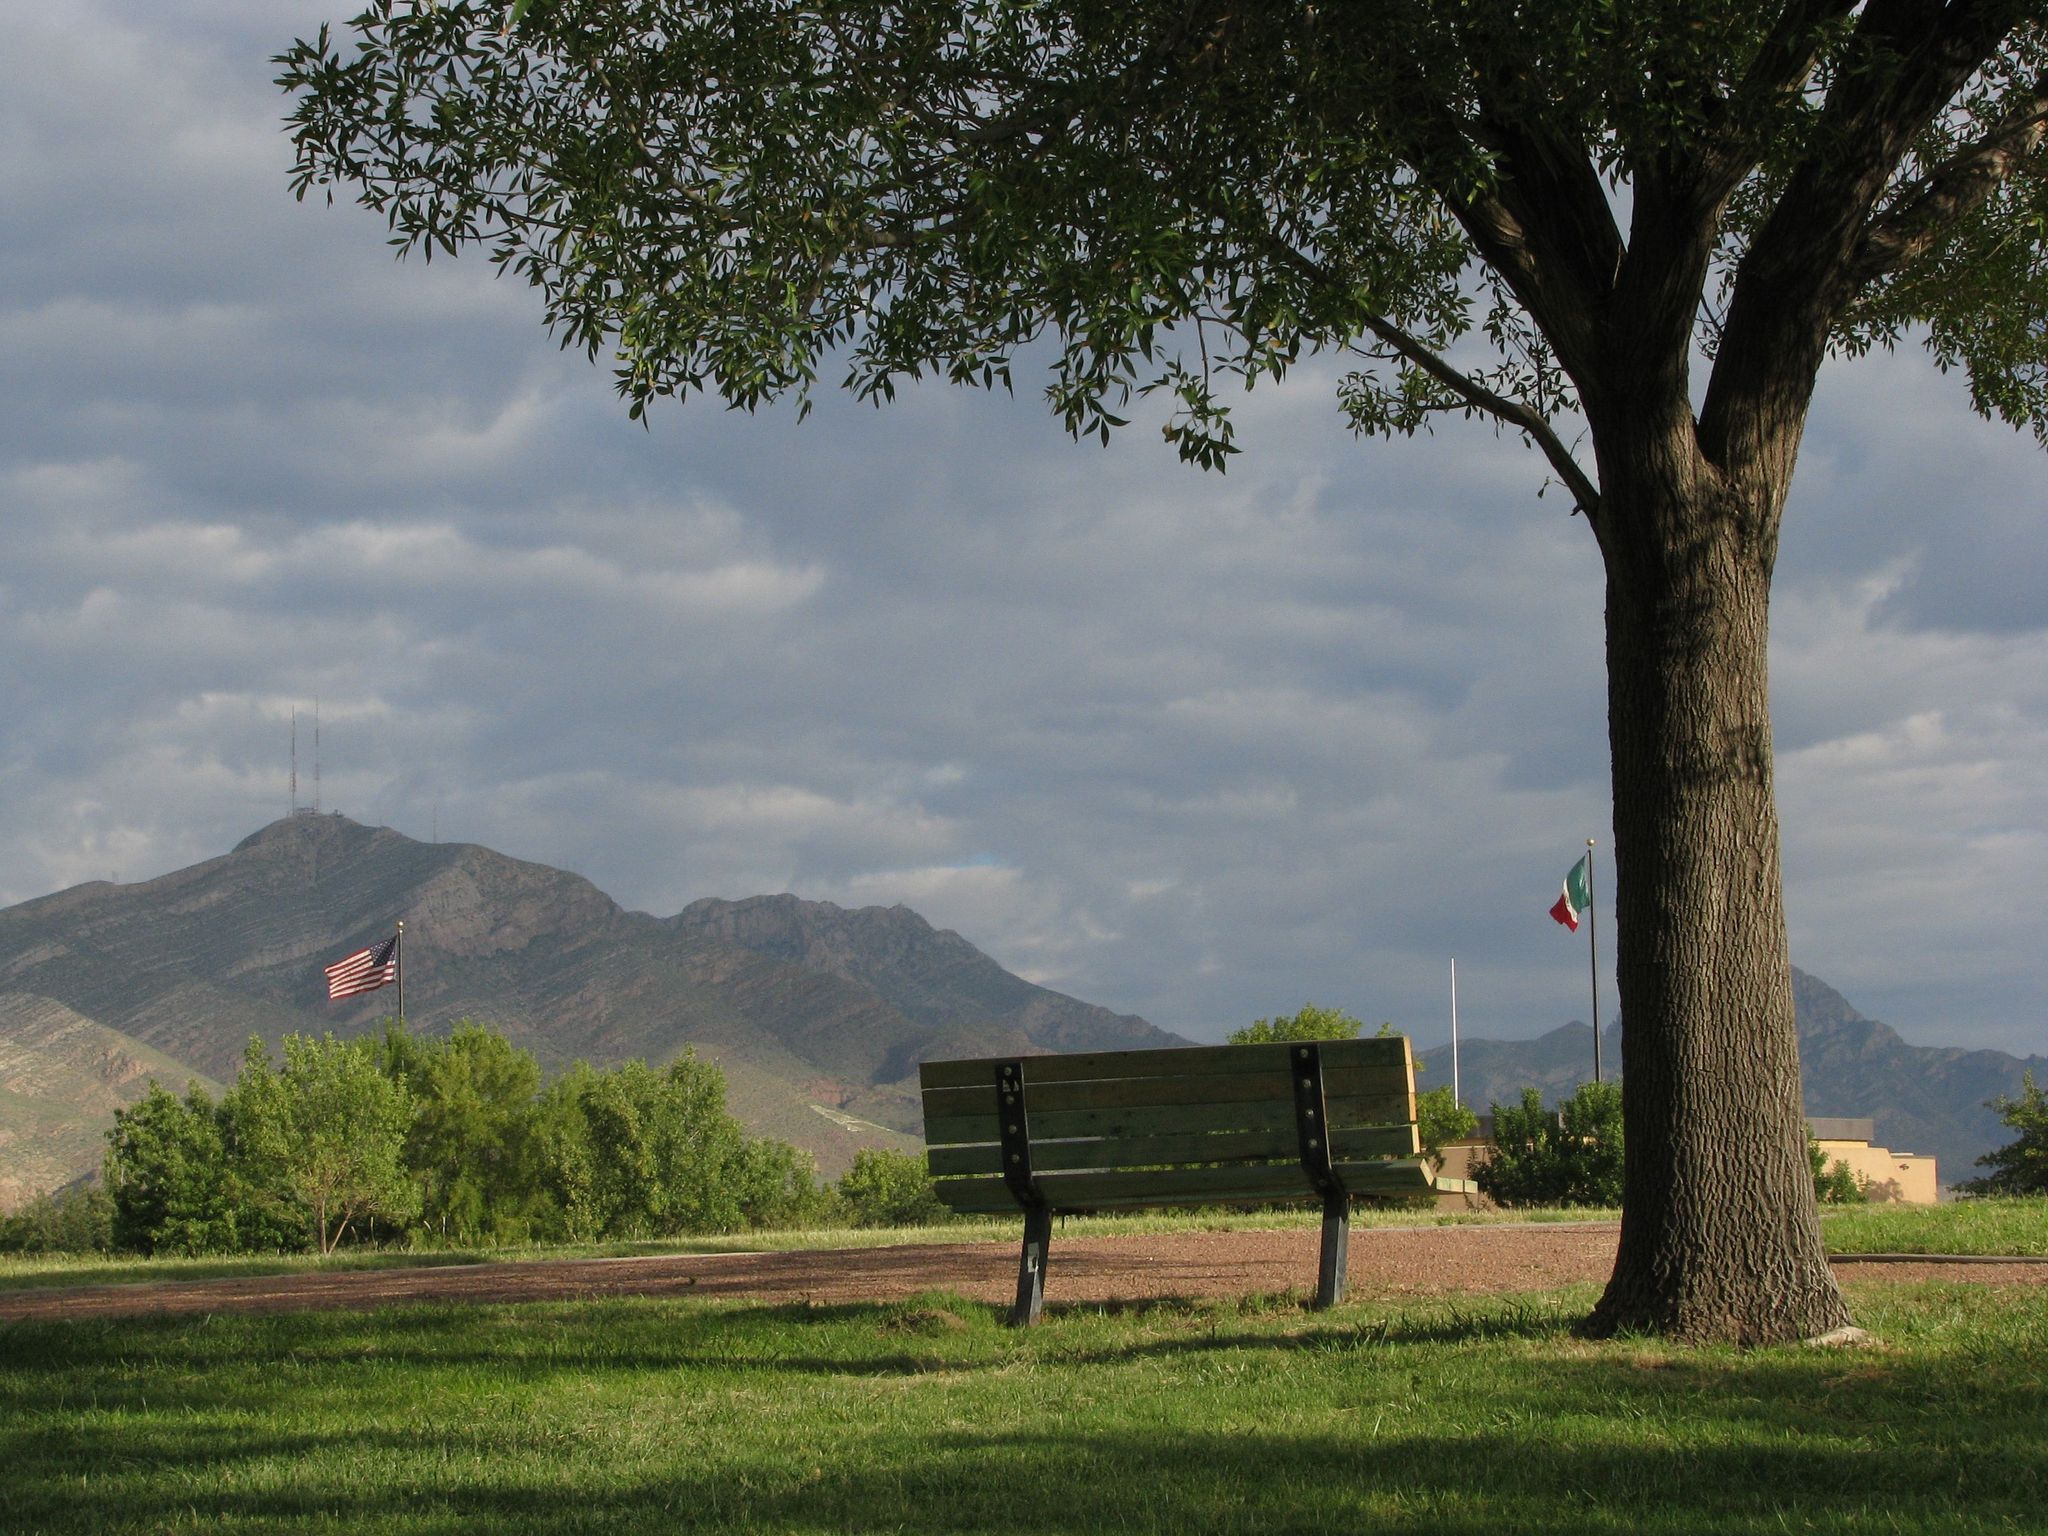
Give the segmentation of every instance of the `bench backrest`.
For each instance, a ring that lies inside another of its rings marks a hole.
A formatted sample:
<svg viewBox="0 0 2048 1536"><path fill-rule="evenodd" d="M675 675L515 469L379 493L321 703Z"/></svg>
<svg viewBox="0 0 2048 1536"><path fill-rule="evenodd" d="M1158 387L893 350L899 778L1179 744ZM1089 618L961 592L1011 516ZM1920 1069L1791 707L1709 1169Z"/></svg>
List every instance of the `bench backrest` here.
<svg viewBox="0 0 2048 1536"><path fill-rule="evenodd" d="M920 1071L929 1166L941 1201L962 1212L1012 1211L1035 1202L1062 1211L1327 1199L1317 1180L1333 1178L1350 1197L1381 1198L1426 1193L1431 1185L1417 1157L1412 1056L1403 1036L1357 1040L1192 1048L925 1062Z"/></svg>

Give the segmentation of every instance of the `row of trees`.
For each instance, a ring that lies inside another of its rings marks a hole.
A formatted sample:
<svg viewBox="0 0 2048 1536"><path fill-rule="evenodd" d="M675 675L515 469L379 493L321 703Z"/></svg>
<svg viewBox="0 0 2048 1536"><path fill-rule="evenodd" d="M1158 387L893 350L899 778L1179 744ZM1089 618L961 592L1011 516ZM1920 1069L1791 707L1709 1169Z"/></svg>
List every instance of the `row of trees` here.
<svg viewBox="0 0 2048 1536"><path fill-rule="evenodd" d="M103 1183L43 1196L0 1220L0 1251L195 1253L305 1249L389 1237L467 1244L675 1236L713 1231L810 1225L913 1226L949 1220L919 1156L867 1148L835 1186L820 1184L809 1155L780 1141L749 1137L727 1110L722 1072L688 1053L662 1070L637 1061L603 1073L580 1063L544 1089L535 1059L492 1031L465 1020L446 1039L421 1039L390 1023L382 1035L350 1042L287 1036L280 1064L252 1040L237 1081L217 1103L195 1085L182 1099L155 1084L111 1129ZM1513 1106L1494 1105L1492 1147L1473 1172L1481 1191L1502 1206L1617 1206L1623 1197L1624 1138L1621 1088L1613 1083L1586 1083L1554 1110L1530 1087ZM1992 1172L1958 1187L1982 1195L2048 1195L2048 1095L2028 1073L2020 1095L1989 1101L2018 1138L1977 1161ZM1311 1004L1293 1015L1259 1020L1229 1037L1234 1043L1357 1038L1361 1021ZM1477 1119L1442 1086L1416 1095L1422 1143L1428 1156L1477 1130ZM1868 1194L1844 1162L1829 1162L1808 1135L1814 1195L1821 1204L1860 1202Z"/></svg>
<svg viewBox="0 0 2048 1536"><path fill-rule="evenodd" d="M445 1038L425 1039L392 1022L382 1034L352 1041L287 1036L277 1063L260 1041L252 1041L237 1079L217 1103L196 1085L180 1098L158 1085L115 1118L103 1171L113 1246L146 1253L195 1253L336 1247L346 1242L401 1237L462 1244L664 1237L707 1232L877 1219L862 1191L877 1181L869 1153L849 1194L820 1183L810 1155L784 1142L749 1136L727 1109L723 1073L690 1052L660 1069L635 1061L602 1072L581 1062L545 1086L536 1059L490 1029L465 1020Z"/></svg>

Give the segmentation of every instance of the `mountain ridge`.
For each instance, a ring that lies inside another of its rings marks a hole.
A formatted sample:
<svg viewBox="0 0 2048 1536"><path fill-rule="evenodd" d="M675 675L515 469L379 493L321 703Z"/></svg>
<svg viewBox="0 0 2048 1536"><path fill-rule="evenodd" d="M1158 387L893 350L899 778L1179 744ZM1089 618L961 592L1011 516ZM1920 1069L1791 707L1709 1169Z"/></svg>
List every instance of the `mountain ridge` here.
<svg viewBox="0 0 2048 1536"><path fill-rule="evenodd" d="M322 966L405 922L404 1000L409 1018L430 1034L465 1016L491 1025L553 1070L579 1058L604 1066L635 1057L660 1063L691 1047L726 1069L735 1110L754 1130L805 1145L828 1172L843 1168L861 1145L915 1146L915 1063L925 1055L981 1055L1181 1043L1180 1037L1014 977L957 934L933 928L907 907L846 909L789 896L701 902L667 920L623 908L584 877L468 844L428 844L336 815L295 816L258 829L226 854L133 886L94 882L0 910L0 998L42 996L208 1080L231 1079L251 1034L273 1043L285 1033L359 1035L397 1006L389 989L336 1005L326 1001Z"/></svg>
<svg viewBox="0 0 2048 1536"><path fill-rule="evenodd" d="M0 1205L96 1165L97 1132L157 1074L176 1090L231 1080L250 1036L365 1032L396 1007L389 989L336 1005L326 1000L321 967L406 921L406 1011L426 1034L469 1016L503 1033L553 1071L580 1057L601 1066L636 1057L659 1063L692 1048L725 1069L733 1111L755 1131L804 1145L833 1174L862 1146L916 1147L918 1059L1188 1044L1178 1035L1017 978L966 939L904 906L845 908L788 894L700 899L667 918L626 909L584 877L472 844L424 843L333 814L292 816L256 830L225 854L131 886L96 880L0 910ZM1909 1044L1816 978L1793 971L1809 1114L1873 1116L1879 1140L1898 1151L1934 1153L1948 1183L1970 1176L1976 1155L2010 1139L1983 1100L2016 1090L2028 1066L2048 1080L2048 1058ZM1530 1084L1554 1102L1591 1074L1590 1028L1574 1022L1527 1041L1464 1040L1460 1067L1467 1103L1507 1102ZM1450 1081L1449 1047L1419 1053L1428 1086ZM1623 1063L1623 1026L1604 1032L1611 1071Z"/></svg>
<svg viewBox="0 0 2048 1536"><path fill-rule="evenodd" d="M1950 1186L1976 1175L1976 1157L2011 1140L2013 1135L1984 1103L1996 1094L2016 1094L2027 1069L2048 1082L2048 1056L2020 1058L1998 1050L1912 1045L1891 1027L1862 1014L1829 984L1795 967L1792 971L1806 1113L1815 1117L1871 1117L1877 1143L1897 1152L1935 1156L1939 1181ZM1553 1104L1591 1077L1592 1029L1577 1019L1527 1041L1461 1041L1459 1075L1465 1103L1478 1110L1517 1099L1524 1086L1535 1087ZM1447 1044L1416 1055L1428 1087L1451 1082L1451 1050ZM1603 1057L1610 1078L1624 1071L1625 1021L1616 1021L1602 1030Z"/></svg>

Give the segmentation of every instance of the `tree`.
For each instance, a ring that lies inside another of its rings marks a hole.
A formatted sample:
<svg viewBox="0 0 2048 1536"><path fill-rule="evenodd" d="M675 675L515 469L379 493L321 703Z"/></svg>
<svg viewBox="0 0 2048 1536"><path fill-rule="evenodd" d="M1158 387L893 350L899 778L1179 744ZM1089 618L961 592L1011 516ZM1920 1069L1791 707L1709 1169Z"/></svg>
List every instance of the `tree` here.
<svg viewBox="0 0 2048 1536"><path fill-rule="evenodd" d="M153 1080L141 1100L115 1113L103 1165L103 1181L112 1202L112 1239L116 1247L146 1254L195 1254L232 1251L238 1246L237 1209L221 1112L202 1088L193 1083L183 1101Z"/></svg>
<svg viewBox="0 0 2048 1536"><path fill-rule="evenodd" d="M1307 1003L1294 1015L1258 1020L1231 1033L1225 1043L1240 1044L1357 1039L1363 1030L1363 1022L1340 1011ZM1389 1026L1383 1025L1380 1032L1384 1035L1391 1032Z"/></svg>
<svg viewBox="0 0 2048 1536"><path fill-rule="evenodd" d="M415 1107L404 1086L381 1073L370 1041L340 1042L329 1033L317 1040L291 1033L282 1042L283 1062L275 1072L260 1038L250 1041L241 1072L222 1104L234 1125L253 1180L283 1191L304 1206L318 1251L330 1254L354 1224L375 1215L402 1224L418 1211L419 1191L407 1174L402 1155Z"/></svg>
<svg viewBox="0 0 2048 1536"><path fill-rule="evenodd" d="M1416 1093L1416 1105L1418 1136L1423 1156L1438 1161L1446 1145L1472 1135L1478 1129L1478 1119L1472 1110L1458 1102L1449 1084Z"/></svg>
<svg viewBox="0 0 2048 1536"><path fill-rule="evenodd" d="M539 289L545 320L567 345L612 352L632 417L658 397L714 392L736 406L810 394L827 359L843 359L846 388L877 401L920 373L1008 388L1020 350L1050 356L1049 401L1074 433L1108 435L1134 392L1166 401L1165 432L1188 460L1215 467L1235 451L1223 390L1277 377L1316 350L1357 356L1339 401L1362 434L1416 433L1445 412L1481 417L1532 442L1583 518L1603 564L1616 854L1617 981L1628 1025L1625 1093L1635 1127L1617 1269L1588 1327L1752 1342L1821 1334L1848 1320L1822 1246L1806 1159L1781 883L1766 672L1769 589L1793 467L1822 360L1912 338L1967 375L1977 409L2048 435L2048 44L2038 0L1421 0L1349 8L1148 0L1123 5L764 0L369 0L344 43L326 29L279 56L297 153L295 190L345 188L388 219L400 249L479 249Z"/></svg>
<svg viewBox="0 0 2048 1536"><path fill-rule="evenodd" d="M2048 1092L2037 1085L2031 1069L2024 1073L2021 1093L2016 1097L1998 1095L1985 1104L1996 1112L2007 1126L2019 1133L2014 1142L1977 1158L1977 1165L1993 1170L1989 1173L1958 1186L1974 1194L2003 1195L2048 1195Z"/></svg>
<svg viewBox="0 0 2048 1536"><path fill-rule="evenodd" d="M1539 1090L1526 1087L1517 1106L1493 1106L1493 1146L1475 1169L1474 1178L1483 1194L1505 1206L1613 1206L1621 1201L1624 1190L1623 1102L1620 1087L1609 1082L1583 1083L1555 1112L1545 1108Z"/></svg>
<svg viewBox="0 0 2048 1536"><path fill-rule="evenodd" d="M534 1102L540 1090L540 1070L533 1056L487 1028L467 1019L457 1022L445 1040L425 1040L410 1034L400 1022L389 1020L376 1048L384 1075L404 1082L416 1105L406 1139L402 1156L421 1192L419 1219L425 1230L452 1241L518 1241L527 1237L537 1214L538 1172Z"/></svg>
<svg viewBox="0 0 2048 1536"><path fill-rule="evenodd" d="M730 1173L744 1227L788 1229L824 1225L833 1211L833 1193L819 1182L815 1159L809 1152L777 1139L748 1139Z"/></svg>
<svg viewBox="0 0 2048 1536"><path fill-rule="evenodd" d="M745 1133L726 1108L724 1073L688 1052L659 1071L637 1060L602 1074L579 1062L546 1090L539 1105L542 1165L567 1236L577 1239L663 1236L739 1229L748 1223L745 1197L761 1169L749 1166Z"/></svg>

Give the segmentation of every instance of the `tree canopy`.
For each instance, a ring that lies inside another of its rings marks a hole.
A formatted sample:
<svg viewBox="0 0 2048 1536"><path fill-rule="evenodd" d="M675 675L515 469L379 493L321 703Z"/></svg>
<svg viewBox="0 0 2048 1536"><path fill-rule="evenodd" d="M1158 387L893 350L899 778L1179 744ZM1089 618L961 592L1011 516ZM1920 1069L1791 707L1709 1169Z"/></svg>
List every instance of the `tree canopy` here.
<svg viewBox="0 0 2048 1536"><path fill-rule="evenodd" d="M1959 1186L1973 1193L1989 1195L2048 1195L2048 1091L2037 1084L2032 1070L2025 1071L2020 1094L2013 1096L2000 1095L1987 1102L2008 1128L2018 1133L2014 1140L1978 1158L1978 1165L1991 1171Z"/></svg>
<svg viewBox="0 0 2048 1536"><path fill-rule="evenodd" d="M1445 413L1476 414L1528 439L1585 517L1603 563L1616 847L1616 953L1631 1130L1618 1267L1590 1326L1754 1342L1827 1333L1848 1321L1811 1205L1780 871L1767 679L1768 599L1783 513L1814 387L1826 356L1914 342L1966 376L1976 408L2048 438L2048 6L2032 0L1376 0L1372 5L1088 4L770 0L371 0L339 39L328 27L282 54L299 194L341 188L387 218L400 251L477 250L539 290L544 320L565 345L610 354L635 418L659 397L708 393L745 409L784 396L805 409L828 366L855 395L883 401L907 378L1012 388L1020 362L1046 362L1048 402L1074 434L1107 436L1147 394L1183 457L1214 468L1234 453L1228 399L1320 352L1348 360L1338 403L1363 435L1414 434Z"/></svg>
<svg viewBox="0 0 2048 1536"><path fill-rule="evenodd" d="M1259 1019L1228 1034L1227 1043L1240 1044L1357 1039L1364 1028L1362 1021L1337 1009L1308 1003L1291 1015ZM1391 1033L1390 1025L1383 1024L1379 1032L1383 1035Z"/></svg>
<svg viewBox="0 0 2048 1536"><path fill-rule="evenodd" d="M2048 420L2048 272L2042 264L2044 47L2038 4L1995 0L1695 4L1692 0L1391 0L1370 7L805 3L800 0L537 0L508 28L504 0L372 0L345 52L326 29L282 56L298 152L297 189L352 183L407 249L450 252L473 243L538 287L564 344L613 351L635 416L656 396L710 391L741 407L811 391L829 357L855 394L880 397L933 369L960 383L1009 385L1020 347L1052 342L1050 401L1076 433L1107 434L1136 391L1162 391L1174 408L1166 432L1190 458L1213 464L1232 451L1225 388L1283 374L1308 350L1359 353L1342 401L1362 431L1411 433L1437 412L1485 413L1533 437L1581 503L1597 501L1596 475L1572 456L1560 418L1598 412L1611 385L1601 310L1619 303L1659 326L1638 348L1665 363L1696 345L1718 362L1699 423L1711 457L1725 463L1760 403L1758 367L1793 385L1828 347L1857 352L1918 330L1941 364L1966 367L1978 408L2042 431Z"/></svg>

